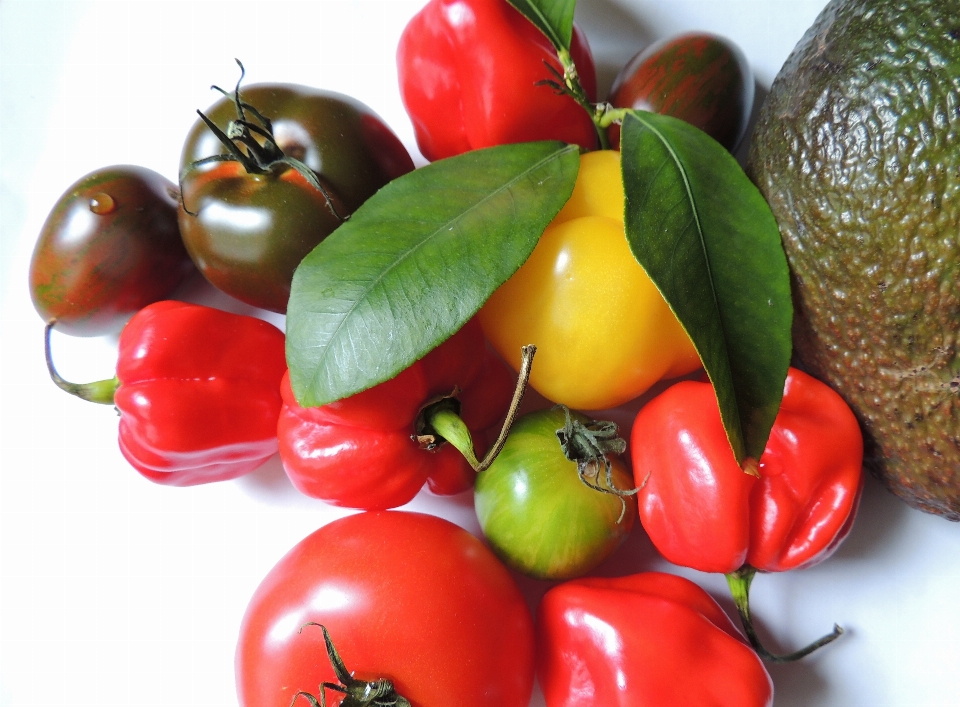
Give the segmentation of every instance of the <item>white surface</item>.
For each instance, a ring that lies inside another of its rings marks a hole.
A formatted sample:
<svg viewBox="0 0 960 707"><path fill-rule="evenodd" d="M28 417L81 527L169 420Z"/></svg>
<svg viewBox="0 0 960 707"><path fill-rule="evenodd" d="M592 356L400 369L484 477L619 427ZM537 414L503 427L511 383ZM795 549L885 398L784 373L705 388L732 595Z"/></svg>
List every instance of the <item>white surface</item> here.
<svg viewBox="0 0 960 707"><path fill-rule="evenodd" d="M2 278L0 566L0 705L12 707L146 705L215 707L236 704L233 682L233 643L246 602L265 573L296 541L342 512L298 495L287 482L276 458L245 480L188 489L160 488L138 477L117 452L114 410L81 402L57 390L48 380L42 358L42 323L29 302L26 276L34 239L52 203L74 180L97 167L122 163L142 164L175 179L181 142L196 113L215 99L209 84L234 85L236 56L245 61L249 81L297 82L349 93L377 110L412 149L412 130L399 100L393 57L400 31L421 1L314 2L53 2L5 0L0 5L0 274ZM757 578L753 593L754 612L771 647L795 648L840 622L849 634L803 663L772 668L778 706L889 707L956 705L960 686L960 527L912 510L868 480L860 516L849 539L834 557L812 570ZM603 88L632 54L652 40L683 30L708 29L728 36L743 48L764 88L824 3L820 0L582 0L578 15L596 52ZM77 381L111 377L115 353L112 340L55 338L57 358L64 376ZM664 567L639 529L604 572L621 573ZM470 497L440 500L421 495L411 507L438 513L476 531ZM723 578L680 571L700 582L731 611ZM533 602L545 586L525 580L523 585Z"/></svg>

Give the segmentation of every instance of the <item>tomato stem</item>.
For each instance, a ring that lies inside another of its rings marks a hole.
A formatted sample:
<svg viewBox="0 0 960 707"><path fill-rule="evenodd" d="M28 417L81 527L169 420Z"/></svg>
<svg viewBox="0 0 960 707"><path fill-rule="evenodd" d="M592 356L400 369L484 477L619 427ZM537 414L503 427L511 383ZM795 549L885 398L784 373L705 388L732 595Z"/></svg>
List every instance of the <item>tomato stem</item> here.
<svg viewBox="0 0 960 707"><path fill-rule="evenodd" d="M760 657L772 663L783 663L796 661L808 655L823 646L833 641L843 634L843 629L836 623L832 632L811 643L803 648L787 654L774 654L763 646L756 633L752 620L749 605L749 589L757 570L749 565L745 565L734 572L727 573L726 577L746 635L751 645Z"/></svg>
<svg viewBox="0 0 960 707"><path fill-rule="evenodd" d="M621 512L617 522L622 521L626 511L626 502L624 498L637 494L647 482L649 474L638 487L626 490L617 488L613 480L612 467L607 454L622 454L626 449L626 443L618 434L617 425L611 421L601 421L591 420L585 424L574 418L567 407L563 405L557 405L555 409L563 409L565 416L565 426L555 431L562 450L567 459L576 463L579 477L584 484L593 490L618 496L621 503ZM600 474L601 467L606 471L601 483Z"/></svg>
<svg viewBox="0 0 960 707"><path fill-rule="evenodd" d="M113 405L115 392L119 386L119 381L116 376L111 379L81 384L74 383L67 381L60 376L53 363L51 348L51 334L57 320L52 320L45 326L45 355L48 371L51 379L60 389L86 401L100 404Z"/></svg>
<svg viewBox="0 0 960 707"><path fill-rule="evenodd" d="M340 221L346 220L338 212L331 196L319 180L319 175L303 162L284 153L273 134L271 121L260 113L255 107L242 101L240 95L240 85L245 75L245 68L239 60L235 59L241 73L232 95L214 84L211 88L233 99L237 112L237 119L230 121L225 132L202 112L196 111L208 128L227 150L228 154L215 155L197 160L186 167L179 176L181 185L188 175L202 165L214 162L233 161L240 163L249 174L278 174L289 168L295 170L315 189L320 192L334 217ZM259 124L247 119L246 110L255 117ZM196 215L188 210L181 197L181 203L186 213Z"/></svg>
<svg viewBox="0 0 960 707"><path fill-rule="evenodd" d="M322 682L320 686L320 699L305 691L300 691L295 694L291 703L292 707L300 697L304 697L314 707L326 707L325 689L329 689L345 694L339 707L369 707L373 705L380 707L411 707L410 702L396 691L392 682L383 678L373 681L366 681L354 678L347 668L335 647L325 626L314 622L309 622L300 627L300 633L306 626L319 626L323 634L327 655L339 683Z"/></svg>

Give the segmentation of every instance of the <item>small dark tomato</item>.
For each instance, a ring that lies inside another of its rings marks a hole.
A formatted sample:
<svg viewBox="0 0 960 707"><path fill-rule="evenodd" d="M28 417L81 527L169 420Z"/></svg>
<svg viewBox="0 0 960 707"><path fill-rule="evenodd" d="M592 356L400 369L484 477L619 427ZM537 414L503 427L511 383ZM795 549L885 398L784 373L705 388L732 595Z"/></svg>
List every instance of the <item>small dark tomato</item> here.
<svg viewBox="0 0 960 707"><path fill-rule="evenodd" d="M611 89L609 102L615 107L645 110L682 119L707 133L730 151L736 150L745 133L754 101L754 81L752 72L742 51L729 40L709 34L691 33L659 41L634 56L619 73ZM619 126L615 125L610 128L611 145L619 146Z"/></svg>
<svg viewBox="0 0 960 707"><path fill-rule="evenodd" d="M613 553L628 536L635 520L637 507L634 495L621 495L632 490L633 482L630 472L618 457L610 455L612 485L607 482L605 467L600 461L588 463L583 467L566 456L557 435L571 423L592 427L596 423L575 412L568 421L561 407L526 414L515 421L505 445L490 467L476 476L475 507L482 531L494 551L508 565L529 576L541 579L568 579L584 575Z"/></svg>
<svg viewBox="0 0 960 707"><path fill-rule="evenodd" d="M44 223L32 256L29 279L34 307L45 321L57 319L57 331L80 336L97 336L117 331L135 313L150 303L163 299L195 270L181 240L177 219L178 193L175 185L160 174L139 166L111 166L94 171L73 184L59 199Z"/></svg>
<svg viewBox="0 0 960 707"><path fill-rule="evenodd" d="M296 85L260 84L240 89L245 119L258 127L237 138L238 108L231 92L203 114L225 134L232 136L232 147L243 155L243 160L195 162L231 153L224 141L202 120L198 120L187 137L181 157L183 207L180 212L180 225L188 251L201 272L216 288L251 305L281 313L286 310L293 273L302 258L383 185L414 168L404 145L369 107L345 95ZM320 189L286 161L286 157L299 161L319 183Z"/></svg>

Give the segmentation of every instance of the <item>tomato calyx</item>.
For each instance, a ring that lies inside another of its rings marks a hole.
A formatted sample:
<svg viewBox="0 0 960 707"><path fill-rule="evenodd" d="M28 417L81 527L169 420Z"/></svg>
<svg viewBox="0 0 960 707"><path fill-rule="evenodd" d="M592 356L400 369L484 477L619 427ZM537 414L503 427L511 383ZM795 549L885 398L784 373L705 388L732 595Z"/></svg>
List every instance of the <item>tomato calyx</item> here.
<svg viewBox="0 0 960 707"><path fill-rule="evenodd" d="M232 93L214 85L212 89L233 100L237 111L237 118L229 122L225 132L201 111L197 109L197 114L227 150L228 154L213 155L193 162L182 171L179 178L182 186L185 177L202 165L217 162L237 162L250 174L264 174L279 175L288 169L293 169L321 194L334 217L343 223L347 217L340 215L335 206L332 196L322 185L317 174L307 165L295 157L284 152L275 138L271 120L262 114L253 106L241 100L240 87L245 75L245 68L239 60L235 59L242 72ZM188 215L197 216L188 210L181 196L181 204ZM248 120L247 113L251 114L254 120Z"/></svg>
<svg viewBox="0 0 960 707"><path fill-rule="evenodd" d="M806 646L796 651L786 654L775 654L764 647L756 633L752 620L749 605L749 592L750 586L757 572L755 568L749 565L745 565L735 571L725 574L729 586L746 635L752 647L762 659L774 663L784 663L797 661L840 637L845 631L836 623L832 631Z"/></svg>
<svg viewBox="0 0 960 707"><path fill-rule="evenodd" d="M60 376L55 367L52 359L51 342L51 334L57 320L52 320L45 326L45 358L48 371L51 379L60 389L85 401L101 404L114 405L114 395L119 385L119 381L117 377L110 379L80 384L67 381Z"/></svg>
<svg viewBox="0 0 960 707"><path fill-rule="evenodd" d="M321 682L319 699L311 693L300 691L295 694L291 703L292 707L301 696L314 707L326 707L325 689L330 689L346 695L340 703L340 707L411 707L410 702L396 691L392 682L387 679L378 679L370 682L354 678L345 666L331 639L327 627L315 622L308 622L301 627L300 632L307 626L319 626L323 634L327 655L339 683Z"/></svg>
<svg viewBox="0 0 960 707"><path fill-rule="evenodd" d="M571 414L569 408L563 405L558 405L554 408L563 410L565 417L565 426L555 431L562 450L567 459L576 463L579 477L584 484L593 490L618 496L621 503L621 512L617 522L622 521L626 511L625 498L637 494L647 482L649 474L639 486L631 489L621 489L616 486L612 477L612 466L608 458L609 454L623 454L626 449L626 442L618 434L618 428L615 422L591 420L585 424L574 418ZM605 472L602 478L600 472L602 466Z"/></svg>
<svg viewBox="0 0 960 707"><path fill-rule="evenodd" d="M437 449L445 442L452 444L464 457L477 474L488 469L503 448L511 428L519 413L519 408L529 380L531 366L536 350L536 345L526 345L521 348L521 364L516 387L499 434L496 440L482 460L477 458L470 432L460 416L460 403L456 396L459 391L455 388L450 394L430 401L422 407L415 421L415 434L410 437L423 449L431 452Z"/></svg>

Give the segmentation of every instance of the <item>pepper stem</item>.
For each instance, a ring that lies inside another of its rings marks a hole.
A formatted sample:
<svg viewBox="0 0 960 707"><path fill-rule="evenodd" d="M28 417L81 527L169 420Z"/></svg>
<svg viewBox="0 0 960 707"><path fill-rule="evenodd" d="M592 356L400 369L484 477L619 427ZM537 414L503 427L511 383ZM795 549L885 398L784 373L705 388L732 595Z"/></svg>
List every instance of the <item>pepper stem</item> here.
<svg viewBox="0 0 960 707"><path fill-rule="evenodd" d="M504 421L497 439L481 461L477 459L470 431L459 415L459 404L454 397L449 396L425 408L422 413L422 423L417 425L432 431L460 451L473 469L479 473L489 468L502 449L518 413L529 379L531 366L536 350L536 345L526 345L521 348L521 365L516 386ZM437 443L431 434L414 436L422 442L428 441L430 449Z"/></svg>
<svg viewBox="0 0 960 707"><path fill-rule="evenodd" d="M553 65L546 61L544 63L549 72L553 75L554 79L538 81L535 85L544 85L549 86L559 94L568 96L578 103L588 114L593 122L601 149L605 150L610 149L610 144L605 127L601 126L601 118L606 111L607 104L593 104L582 87L575 64L568 50L564 49L557 49L557 56L563 71L558 71Z"/></svg>
<svg viewBox="0 0 960 707"><path fill-rule="evenodd" d="M396 691L392 682L383 678L373 681L366 681L354 678L347 668L335 647L325 626L314 622L309 622L300 627L301 632L306 626L319 626L323 634L327 655L339 683L323 682L320 686L320 699L305 691L300 691L295 694L291 703L292 707L300 697L304 697L313 707L326 707L325 689L330 689L345 694L339 707L411 707L410 702Z"/></svg>
<svg viewBox="0 0 960 707"><path fill-rule="evenodd" d="M836 623L832 632L827 634L803 648L787 654L775 654L766 649L759 640L753 625L749 607L749 589L757 570L749 565L745 565L739 569L725 575L741 620L744 630L751 645L760 657L770 662L777 663L783 663L796 661L808 655L821 647L830 643L843 634L843 629Z"/></svg>
<svg viewBox="0 0 960 707"><path fill-rule="evenodd" d="M47 367L51 380L62 390L86 401L100 404L113 405L115 392L119 386L119 381L116 376L111 379L81 384L74 383L67 381L60 376L53 363L51 348L51 334L57 320L52 320L45 326L45 356Z"/></svg>
<svg viewBox="0 0 960 707"><path fill-rule="evenodd" d="M449 398L430 408L424 418L427 424L436 434L459 450L472 468L478 470L480 463L476 456L470 431L458 413L451 405L441 404L451 400Z"/></svg>

